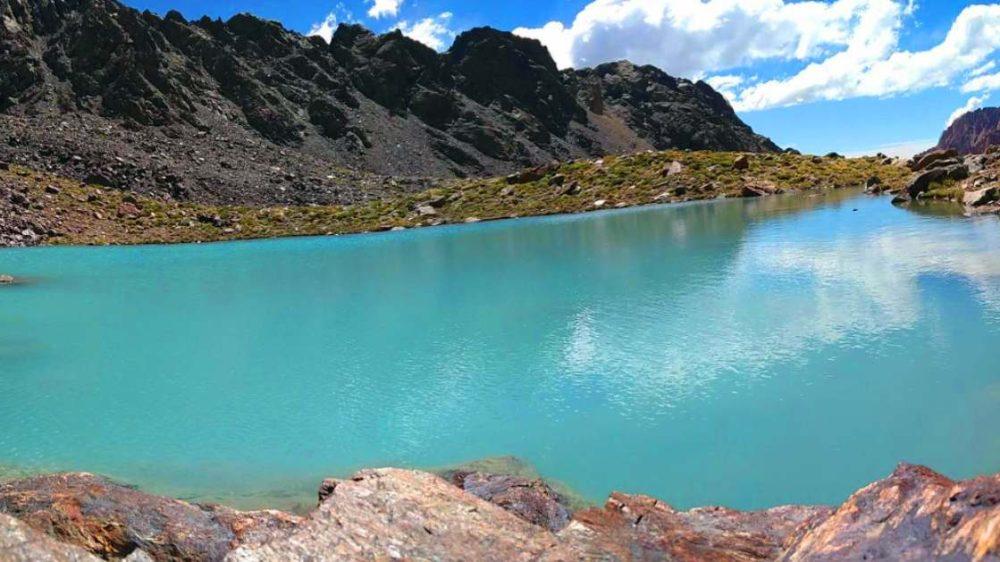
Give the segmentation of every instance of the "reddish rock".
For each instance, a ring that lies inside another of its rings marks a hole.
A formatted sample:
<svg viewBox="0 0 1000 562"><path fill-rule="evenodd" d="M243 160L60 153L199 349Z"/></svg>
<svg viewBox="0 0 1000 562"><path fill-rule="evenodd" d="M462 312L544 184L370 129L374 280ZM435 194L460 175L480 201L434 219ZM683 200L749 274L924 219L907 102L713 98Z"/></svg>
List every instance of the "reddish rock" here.
<svg viewBox="0 0 1000 562"><path fill-rule="evenodd" d="M156 560L217 560L225 556L227 562L380 560L575 561L580 560L706 562L884 560L1000 561L1000 474L957 483L924 467L902 464L892 475L855 493L840 508L793 506L746 512L714 507L680 511L655 498L614 493L603 507L579 510L559 532L552 532L552 513L561 514L555 493L539 480L469 471L451 473L451 482L429 473L394 469L365 470L346 480L327 479L320 488L320 507L304 520L275 512L242 513L224 508L199 506L147 495L87 474L46 476L0 485L0 511L15 515L34 530L0 515L0 547L38 530L112 559L129 555L141 560L140 549ZM68 549L85 558L22 556L13 560L90 561L80 551ZM40 543L45 549L61 549L43 537Z"/></svg>
<svg viewBox="0 0 1000 562"><path fill-rule="evenodd" d="M479 472L456 471L449 475L450 481L458 487L480 498L490 502L532 523L553 531L561 530L568 524L570 514L565 500L547 484L539 479L531 479L514 476L496 475Z"/></svg>
<svg viewBox="0 0 1000 562"><path fill-rule="evenodd" d="M141 213L140 209L134 203L126 201L120 204L117 209L117 213L119 217L123 217L132 218L139 216Z"/></svg>
<svg viewBox="0 0 1000 562"><path fill-rule="evenodd" d="M0 512L14 516L31 526L58 539L81 547L101 557L122 558L139 548L159 561L220 561L229 550L241 544L272 537L295 526L301 519L284 513L269 511L242 513L223 507L194 505L181 501L150 495L85 472L42 476L0 484Z"/></svg>
<svg viewBox="0 0 1000 562"><path fill-rule="evenodd" d="M0 514L0 559L4 562L101 562L98 558L78 547L58 542L24 523L7 515Z"/></svg>
<svg viewBox="0 0 1000 562"><path fill-rule="evenodd" d="M990 146L1000 144L1000 107L989 107L966 113L954 121L943 133L937 146L938 149L952 149L961 154L984 154Z"/></svg>
<svg viewBox="0 0 1000 562"><path fill-rule="evenodd" d="M855 493L828 518L820 524L794 537L781 561L897 560L1000 560L1000 473L957 483L925 467L906 464L901 464L890 477L872 484Z"/></svg>
<svg viewBox="0 0 1000 562"><path fill-rule="evenodd" d="M669 560L679 562L774 560L780 555L785 540L801 527L808 527L828 516L832 510L826 507L789 506L754 512L742 512L718 507L697 509L685 512L677 511L664 502L645 496L614 493L604 507L581 511L574 515L572 524L558 535L587 557L614 560Z"/></svg>

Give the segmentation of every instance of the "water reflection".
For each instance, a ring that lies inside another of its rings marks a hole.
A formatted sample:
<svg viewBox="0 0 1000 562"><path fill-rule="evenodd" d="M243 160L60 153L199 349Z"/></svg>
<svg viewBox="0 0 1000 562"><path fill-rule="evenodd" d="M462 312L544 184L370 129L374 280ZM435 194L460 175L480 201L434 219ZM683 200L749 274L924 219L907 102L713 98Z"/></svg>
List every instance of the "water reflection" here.
<svg viewBox="0 0 1000 562"><path fill-rule="evenodd" d="M680 506L713 503L750 507L793 501L834 501L906 457L959 473L981 471L1000 462L996 436L954 439L1000 422L993 392L997 375L987 352L1000 334L1000 229L996 222L934 219L894 208L885 201L836 192L507 222L370 236L173 247L26 250L0 253L0 270L45 277L47 282L0 294L0 464L103 472L157 490L185 495L255 497L291 486L310 491L320 478L372 465L440 466L480 457L516 454L596 500L614 488L657 494ZM947 410L929 406L936 401L957 405Z"/></svg>

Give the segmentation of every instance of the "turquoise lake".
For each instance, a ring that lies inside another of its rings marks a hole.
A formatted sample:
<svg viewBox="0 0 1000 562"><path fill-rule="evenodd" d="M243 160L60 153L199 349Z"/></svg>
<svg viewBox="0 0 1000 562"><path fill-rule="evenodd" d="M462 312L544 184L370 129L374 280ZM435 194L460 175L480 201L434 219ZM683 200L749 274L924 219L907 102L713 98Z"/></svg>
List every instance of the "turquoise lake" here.
<svg viewBox="0 0 1000 562"><path fill-rule="evenodd" d="M106 474L155 492L242 505L308 502L321 479L372 466L440 467L486 457L515 455L590 500L601 501L611 489L654 495L678 507L715 504L754 509L787 503L832 503L890 472L899 460L925 464L956 478L997 471L1000 463L1000 219L930 216L895 208L887 200L845 192L653 207L367 235L162 247L0 249L0 271L27 279L27 284L0 288L0 474L76 469Z"/></svg>

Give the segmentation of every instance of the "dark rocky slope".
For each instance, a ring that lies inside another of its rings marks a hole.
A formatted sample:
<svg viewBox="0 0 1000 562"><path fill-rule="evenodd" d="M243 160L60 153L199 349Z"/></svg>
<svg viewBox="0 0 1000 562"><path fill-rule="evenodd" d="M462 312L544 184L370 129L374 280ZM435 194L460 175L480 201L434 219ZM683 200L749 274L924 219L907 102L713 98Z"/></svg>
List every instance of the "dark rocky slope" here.
<svg viewBox="0 0 1000 562"><path fill-rule="evenodd" d="M572 510L560 496L541 480L476 472L453 474L451 482L429 473L392 469L364 470L347 479L327 479L319 489L319 507L304 518L273 511L242 512L151 496L86 473L44 476L0 484L0 550L0 560L93 560L81 548L107 559L210 562L384 560L518 560L575 561L579 560L708 562L878 560L1000 561L1000 474L956 482L924 467L902 464L887 478L859 490L837 508L821 506L786 506L748 513L715 506L682 511L651 497L614 492L603 506ZM73 545L61 545L39 535L43 533Z"/></svg>
<svg viewBox="0 0 1000 562"><path fill-rule="evenodd" d="M991 145L1000 145L1000 107L988 107L969 112L956 119L943 133L935 149L940 150L955 150L959 155L984 154Z"/></svg>
<svg viewBox="0 0 1000 562"><path fill-rule="evenodd" d="M743 124L723 98L706 84L671 77L654 68L615 63L580 71L559 71L545 48L538 42L484 27L461 34L448 52L440 54L396 32L378 36L358 26L340 26L330 44L245 14L225 22L206 18L190 22L174 11L161 17L122 6L114 0L0 0L0 158L112 187L213 203L344 203L425 187L424 182L386 178L497 175L550 161L652 149L681 148L762 152L778 148Z"/></svg>

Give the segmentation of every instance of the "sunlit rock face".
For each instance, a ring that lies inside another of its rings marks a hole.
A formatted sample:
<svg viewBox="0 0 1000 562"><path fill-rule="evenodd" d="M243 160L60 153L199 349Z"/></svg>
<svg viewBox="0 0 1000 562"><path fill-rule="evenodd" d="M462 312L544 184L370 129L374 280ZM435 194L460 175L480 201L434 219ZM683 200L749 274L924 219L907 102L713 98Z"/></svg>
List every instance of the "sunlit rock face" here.
<svg viewBox="0 0 1000 562"><path fill-rule="evenodd" d="M966 113L951 123L943 133L936 148L941 149L952 149L961 154L984 154L990 146L1000 145L1000 107L987 107Z"/></svg>
<svg viewBox="0 0 1000 562"><path fill-rule="evenodd" d="M759 511L739 511L717 506L682 511L650 496L613 493L603 506L580 509L555 528L524 509L525 504L508 494L474 495L464 475L458 485L426 472L386 468L363 470L346 479L327 479L320 487L320 505L305 518L274 512L241 512L188 504L119 487L89 475L54 475L17 481L0 487L0 559L15 561L92 562L89 551L111 559L208 562L332 561L397 559L459 561L674 560L688 562L903 560L996 561L1000 555L996 530L1000 522L1000 474L956 482L923 466L900 464L891 475L858 491L839 507L787 505ZM503 481L503 474L472 473L478 483ZM549 496L538 483L529 493L541 493L535 500ZM23 522L2 513L10 510ZM206 526L206 514L217 519Z"/></svg>

